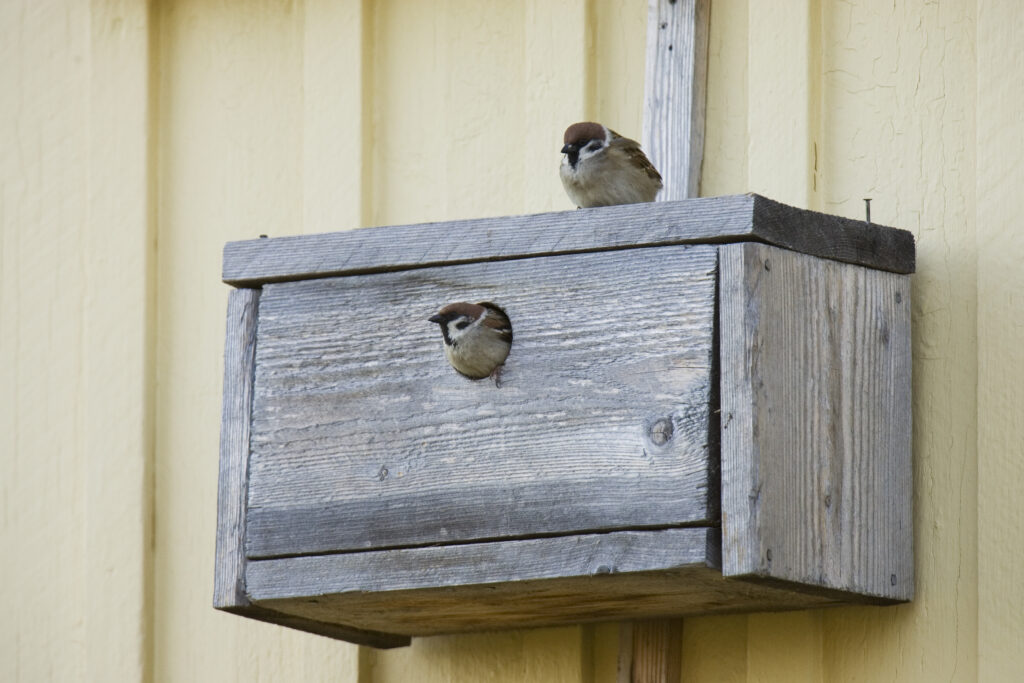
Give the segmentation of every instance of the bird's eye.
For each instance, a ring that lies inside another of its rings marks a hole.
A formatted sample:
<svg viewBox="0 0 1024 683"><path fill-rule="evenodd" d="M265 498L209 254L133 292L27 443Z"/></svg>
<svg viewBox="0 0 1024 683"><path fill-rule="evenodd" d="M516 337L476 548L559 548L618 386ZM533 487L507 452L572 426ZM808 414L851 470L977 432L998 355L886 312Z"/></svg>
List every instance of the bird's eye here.
<svg viewBox="0 0 1024 683"><path fill-rule="evenodd" d="M467 319L463 319L458 322L455 325L456 328L461 330L466 328L470 323L471 322Z"/></svg>
<svg viewBox="0 0 1024 683"><path fill-rule="evenodd" d="M602 148L602 144L599 140L594 140L587 145L586 149L591 152L596 152Z"/></svg>

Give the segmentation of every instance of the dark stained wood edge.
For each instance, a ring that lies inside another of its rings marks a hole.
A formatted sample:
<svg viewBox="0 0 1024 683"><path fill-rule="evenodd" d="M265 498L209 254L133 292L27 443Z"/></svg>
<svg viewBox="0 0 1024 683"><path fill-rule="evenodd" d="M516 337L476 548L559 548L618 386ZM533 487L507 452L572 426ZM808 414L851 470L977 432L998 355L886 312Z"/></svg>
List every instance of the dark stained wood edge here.
<svg viewBox="0 0 1024 683"><path fill-rule="evenodd" d="M243 606L219 607L222 611L264 622L338 640L381 649L389 649L408 646L411 642L411 637L358 629L333 623L316 621L280 612L260 606L250 604Z"/></svg>
<svg viewBox="0 0 1024 683"><path fill-rule="evenodd" d="M224 246L222 280L237 287L256 287L264 283L391 271L476 262L678 244L759 241L817 256L900 273L914 272L914 239L910 232L790 207L753 194L595 208L564 212L363 229L322 234L229 242Z"/></svg>
<svg viewBox="0 0 1024 683"><path fill-rule="evenodd" d="M895 598L864 593L855 593L813 584L795 582L764 575L751 574L725 576L727 580L783 591L789 591L810 597L815 597L841 604L876 606L888 606L909 602L911 598Z"/></svg>
<svg viewBox="0 0 1024 683"><path fill-rule="evenodd" d="M409 638L330 624L323 624L280 613L251 603L245 591L246 559L244 553L245 521L244 511L247 495L249 436L257 321L260 290L244 288L230 291L227 312L219 479L218 490L218 515L213 605L216 609L320 635L381 648L409 645Z"/></svg>
<svg viewBox="0 0 1024 683"><path fill-rule="evenodd" d="M797 209L758 195L752 195L754 200L753 224L755 235L768 244L819 257L902 274L913 273L915 269L915 243L913 234L908 231L804 209Z"/></svg>

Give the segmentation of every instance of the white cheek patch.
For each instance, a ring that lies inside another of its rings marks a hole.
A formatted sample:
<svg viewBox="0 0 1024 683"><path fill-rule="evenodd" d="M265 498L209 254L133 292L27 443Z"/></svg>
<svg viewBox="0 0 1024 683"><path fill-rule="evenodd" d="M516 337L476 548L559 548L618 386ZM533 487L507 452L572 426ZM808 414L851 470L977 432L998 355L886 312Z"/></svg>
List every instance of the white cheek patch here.
<svg viewBox="0 0 1024 683"><path fill-rule="evenodd" d="M581 161L587 159L591 158L601 153L606 149L606 145L603 144L595 150L591 150L590 148L594 143L592 142L580 149L579 153Z"/></svg>
<svg viewBox="0 0 1024 683"><path fill-rule="evenodd" d="M462 337L471 331L480 324L480 320L474 321L460 329L457 324L465 321L465 318L460 318L447 323L448 335L453 342L457 342Z"/></svg>

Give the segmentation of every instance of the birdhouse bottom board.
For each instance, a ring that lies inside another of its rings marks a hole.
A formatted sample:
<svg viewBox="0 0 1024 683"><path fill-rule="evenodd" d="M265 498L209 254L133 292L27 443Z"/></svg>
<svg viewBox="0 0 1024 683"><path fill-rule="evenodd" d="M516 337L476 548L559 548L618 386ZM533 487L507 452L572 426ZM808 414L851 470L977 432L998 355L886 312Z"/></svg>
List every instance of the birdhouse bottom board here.
<svg viewBox="0 0 1024 683"><path fill-rule="evenodd" d="M234 290L229 303L216 604L220 608L330 636L381 647L405 644L410 636L644 617L792 609L834 604L899 602L912 597L909 492L909 276L830 260L754 242L655 246L276 282ZM448 366L432 314L453 301L494 301L509 314L515 337L499 381L466 379Z"/></svg>

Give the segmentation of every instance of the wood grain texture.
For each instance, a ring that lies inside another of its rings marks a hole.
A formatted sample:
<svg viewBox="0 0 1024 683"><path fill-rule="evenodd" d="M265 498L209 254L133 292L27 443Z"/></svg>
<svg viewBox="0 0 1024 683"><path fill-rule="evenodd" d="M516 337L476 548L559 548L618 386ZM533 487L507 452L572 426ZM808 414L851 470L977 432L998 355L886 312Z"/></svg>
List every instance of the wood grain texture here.
<svg viewBox="0 0 1024 683"><path fill-rule="evenodd" d="M679 683L682 669L682 653L683 619L648 619L633 621L623 628L620 648L629 650L628 665L620 664L620 675L619 680L623 683Z"/></svg>
<svg viewBox="0 0 1024 683"><path fill-rule="evenodd" d="M617 619L728 612L796 609L834 604L837 596L810 594L723 578L718 567L718 529L692 528L585 535L250 561L247 566L247 585L253 602L315 621L356 625L381 631L419 636L483 629L516 628Z"/></svg>
<svg viewBox="0 0 1024 683"><path fill-rule="evenodd" d="M710 380L717 252L715 246L677 246L451 267L267 285L261 298L254 395L247 549L250 558L614 529L705 524L717 519L709 447ZM444 358L439 330L426 320L445 303L488 299L502 306L511 318L515 340L498 389L489 380L471 381L455 373Z"/></svg>
<svg viewBox="0 0 1024 683"><path fill-rule="evenodd" d="M564 212L365 229L323 234L230 242L224 246L223 280L231 285L253 287L272 282L392 271L477 262L498 261L548 255L681 244L762 241L817 256L898 272L914 271L914 238L909 232L789 207L753 194L732 196L585 209Z"/></svg>
<svg viewBox="0 0 1024 683"><path fill-rule="evenodd" d="M224 356L224 370L218 491L218 513L215 566L214 607L220 609L248 605L244 588L244 546L252 386L260 289L235 289L229 293Z"/></svg>
<svg viewBox="0 0 1024 683"><path fill-rule="evenodd" d="M821 260L763 245L726 245L721 249L720 303L723 574L799 582L893 600L910 600L914 584L912 553L910 292L908 277Z"/></svg>
<svg viewBox="0 0 1024 683"><path fill-rule="evenodd" d="M245 579L246 559L244 555L245 520L253 368L260 291L253 289L235 289L229 295L224 370L224 387L218 496L218 520L216 546L215 582L213 603L215 608L256 619L338 639L384 648L407 645L408 638L332 624L318 624L251 604L246 594Z"/></svg>
<svg viewBox="0 0 1024 683"><path fill-rule="evenodd" d="M698 195L704 140L704 128L710 0L649 0L647 37L643 148L663 177L664 187L659 195L661 201L688 199Z"/></svg>

